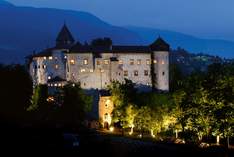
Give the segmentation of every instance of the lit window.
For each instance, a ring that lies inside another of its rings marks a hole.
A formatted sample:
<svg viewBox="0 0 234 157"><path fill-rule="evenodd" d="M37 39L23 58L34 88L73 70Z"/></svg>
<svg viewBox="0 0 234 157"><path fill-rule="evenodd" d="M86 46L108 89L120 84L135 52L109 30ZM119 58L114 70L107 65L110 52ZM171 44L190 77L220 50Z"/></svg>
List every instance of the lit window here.
<svg viewBox="0 0 234 157"><path fill-rule="evenodd" d="M81 69L81 72L85 72L85 69Z"/></svg>
<svg viewBox="0 0 234 157"><path fill-rule="evenodd" d="M45 61L46 59L46 57L42 57L44 58Z"/></svg>
<svg viewBox="0 0 234 157"><path fill-rule="evenodd" d="M141 63L141 59L138 59L137 62L138 65L142 64Z"/></svg>
<svg viewBox="0 0 234 157"><path fill-rule="evenodd" d="M57 87L58 86L55 82L54 86Z"/></svg>
<svg viewBox="0 0 234 157"><path fill-rule="evenodd" d="M151 84L147 83L147 87L148 86Z"/></svg>
<svg viewBox="0 0 234 157"><path fill-rule="evenodd" d="M90 69L91 74L93 71L93 69Z"/></svg>
<svg viewBox="0 0 234 157"><path fill-rule="evenodd" d="M146 76L150 75L149 74L148 70L144 70L144 75Z"/></svg>
<svg viewBox="0 0 234 157"><path fill-rule="evenodd" d="M49 81L51 78L51 76L48 76Z"/></svg>
<svg viewBox="0 0 234 157"><path fill-rule="evenodd" d="M130 65L134 65L134 59L130 59Z"/></svg>
<svg viewBox="0 0 234 157"><path fill-rule="evenodd" d="M97 65L100 65L101 63L101 61L97 60Z"/></svg>
<svg viewBox="0 0 234 157"><path fill-rule="evenodd" d="M164 60L162 60L162 64L165 64Z"/></svg>
<svg viewBox="0 0 234 157"><path fill-rule="evenodd" d="M101 69L101 73L104 73L104 71L105 70Z"/></svg>
<svg viewBox="0 0 234 157"><path fill-rule="evenodd" d="M124 76L128 76L128 71L124 71Z"/></svg>
<svg viewBox="0 0 234 157"><path fill-rule="evenodd" d="M104 64L109 64L109 60L104 60Z"/></svg>
<svg viewBox="0 0 234 157"><path fill-rule="evenodd" d="M55 68L55 69L59 69L57 68L59 67L56 63Z"/></svg>
<svg viewBox="0 0 234 157"><path fill-rule="evenodd" d="M49 56L49 60L52 60L54 58L51 56Z"/></svg>
<svg viewBox="0 0 234 157"><path fill-rule="evenodd" d="M46 65L43 65L43 69L46 69Z"/></svg>
<svg viewBox="0 0 234 157"><path fill-rule="evenodd" d="M122 65L123 64L123 60L119 60L119 64Z"/></svg>
<svg viewBox="0 0 234 157"><path fill-rule="evenodd" d="M60 88L62 86L60 82L58 85Z"/></svg>
<svg viewBox="0 0 234 157"><path fill-rule="evenodd" d="M86 59L84 59L83 62L84 65L87 65L88 64L88 60Z"/></svg>
<svg viewBox="0 0 234 157"><path fill-rule="evenodd" d="M107 112L104 116L104 119L107 120L108 120L108 114Z"/></svg>
<svg viewBox="0 0 234 157"><path fill-rule="evenodd" d="M67 56L65 54L64 59L67 59Z"/></svg>
<svg viewBox="0 0 234 157"><path fill-rule="evenodd" d="M147 59L146 62L147 65L151 64L150 63L150 59Z"/></svg>
<svg viewBox="0 0 234 157"><path fill-rule="evenodd" d="M134 76L138 76L138 71L136 69L134 72Z"/></svg>
<svg viewBox="0 0 234 157"><path fill-rule="evenodd" d="M69 61L71 62L70 63L73 65L75 64L75 60L73 59Z"/></svg>
<svg viewBox="0 0 234 157"><path fill-rule="evenodd" d="M153 60L153 63L156 64L157 62L157 60Z"/></svg>

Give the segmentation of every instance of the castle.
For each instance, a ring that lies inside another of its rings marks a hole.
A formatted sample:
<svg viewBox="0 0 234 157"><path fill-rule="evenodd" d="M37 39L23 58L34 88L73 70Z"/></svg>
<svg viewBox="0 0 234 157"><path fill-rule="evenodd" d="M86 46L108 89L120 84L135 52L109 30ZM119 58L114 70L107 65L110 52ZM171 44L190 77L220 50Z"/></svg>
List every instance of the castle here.
<svg viewBox="0 0 234 157"><path fill-rule="evenodd" d="M112 45L112 44L104 46L95 45L82 45L78 42L76 44L72 35L65 24L59 33L56 40L56 46L45 50L39 53L33 55L30 64L30 74L32 78L34 86L40 84L47 84L49 88L56 88L64 86L68 81L73 82L79 82L82 88L87 90L91 89L100 90L104 89L113 81L123 82L125 78L131 80L140 91L151 91L152 89L156 89L160 91L169 91L169 45L160 37L149 46L126 46ZM100 104L99 101L99 106L107 106ZM99 109L99 113L104 112Z"/></svg>

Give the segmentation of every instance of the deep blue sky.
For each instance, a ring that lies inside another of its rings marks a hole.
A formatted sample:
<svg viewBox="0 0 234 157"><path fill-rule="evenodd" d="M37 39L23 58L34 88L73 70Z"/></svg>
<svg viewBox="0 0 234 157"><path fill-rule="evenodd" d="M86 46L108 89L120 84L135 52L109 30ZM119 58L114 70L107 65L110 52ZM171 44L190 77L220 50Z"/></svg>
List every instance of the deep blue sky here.
<svg viewBox="0 0 234 157"><path fill-rule="evenodd" d="M234 0L7 0L17 5L27 6L42 7L68 9L91 12L92 13L108 23L121 26L127 25L144 26L163 29L175 31L194 35L199 37L208 38L225 39L234 41Z"/></svg>

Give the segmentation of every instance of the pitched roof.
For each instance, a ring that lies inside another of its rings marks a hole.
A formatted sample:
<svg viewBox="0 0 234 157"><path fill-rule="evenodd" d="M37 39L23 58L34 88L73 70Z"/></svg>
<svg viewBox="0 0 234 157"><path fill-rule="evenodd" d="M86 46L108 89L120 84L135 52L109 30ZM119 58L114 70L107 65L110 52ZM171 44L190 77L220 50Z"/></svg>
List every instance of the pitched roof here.
<svg viewBox="0 0 234 157"><path fill-rule="evenodd" d="M151 50L154 51L169 51L170 47L168 43L167 43L160 37L150 45Z"/></svg>
<svg viewBox="0 0 234 157"><path fill-rule="evenodd" d="M57 44L65 44L69 42L72 43L76 42L75 41L71 33L67 27L65 23L58 35L56 39Z"/></svg>

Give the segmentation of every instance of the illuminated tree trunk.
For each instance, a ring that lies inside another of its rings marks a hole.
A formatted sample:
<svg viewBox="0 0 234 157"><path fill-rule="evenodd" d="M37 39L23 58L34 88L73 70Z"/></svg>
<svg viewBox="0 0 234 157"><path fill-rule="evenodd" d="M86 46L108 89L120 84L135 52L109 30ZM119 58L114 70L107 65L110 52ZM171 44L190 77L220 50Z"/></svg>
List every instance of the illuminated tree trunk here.
<svg viewBox="0 0 234 157"><path fill-rule="evenodd" d="M176 128L175 132L176 136L176 140L178 137L178 130Z"/></svg>
<svg viewBox="0 0 234 157"><path fill-rule="evenodd" d="M216 140L217 145L221 144L220 143L220 137L221 136L217 135Z"/></svg>

